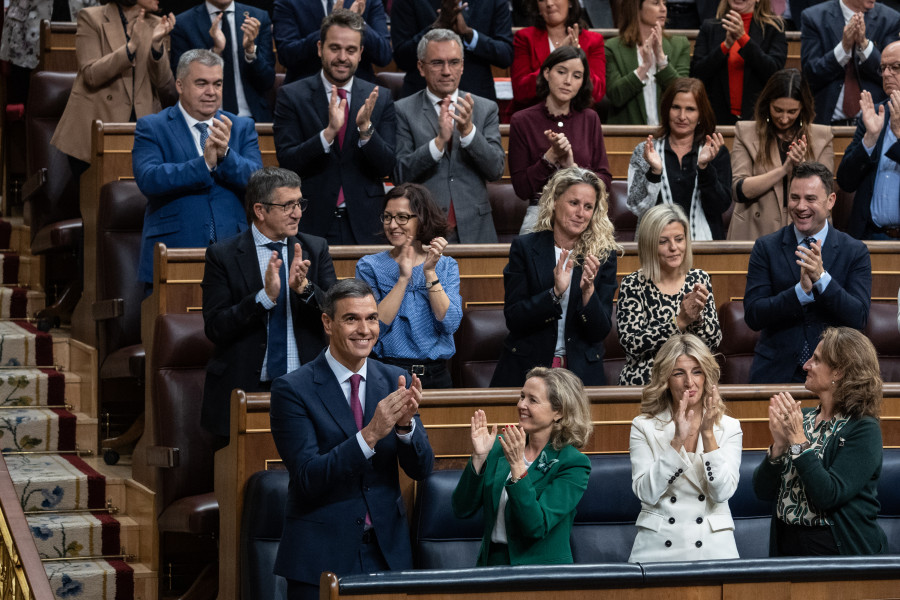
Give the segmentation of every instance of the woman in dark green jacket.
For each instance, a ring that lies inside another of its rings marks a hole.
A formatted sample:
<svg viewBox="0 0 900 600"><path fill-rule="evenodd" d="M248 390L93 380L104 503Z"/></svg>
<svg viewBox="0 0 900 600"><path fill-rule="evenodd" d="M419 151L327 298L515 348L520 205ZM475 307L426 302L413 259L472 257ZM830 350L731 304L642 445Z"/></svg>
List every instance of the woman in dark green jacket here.
<svg viewBox="0 0 900 600"><path fill-rule="evenodd" d="M471 432L473 453L452 496L452 506L457 517L465 518L484 508L484 534L476 565L560 564L573 562L569 539L577 505L587 487L590 471L590 460L578 450L585 445L592 431L589 403L580 379L570 371L560 368L535 367L528 372L518 403L519 424L503 427L498 437L496 423L489 431L484 411L478 409L472 418Z"/></svg>
<svg viewBox="0 0 900 600"><path fill-rule="evenodd" d="M882 439L878 416L882 394L882 383L876 351L868 338L854 328L828 328L804 367L807 374L805 387L817 395L821 404L815 409L801 409L788 393L778 393L770 399L769 424L774 442L754 474L754 489L760 499L776 501L769 549L772 556L851 555L879 554L887 551L886 535L876 521L879 508L877 487L882 465Z"/></svg>

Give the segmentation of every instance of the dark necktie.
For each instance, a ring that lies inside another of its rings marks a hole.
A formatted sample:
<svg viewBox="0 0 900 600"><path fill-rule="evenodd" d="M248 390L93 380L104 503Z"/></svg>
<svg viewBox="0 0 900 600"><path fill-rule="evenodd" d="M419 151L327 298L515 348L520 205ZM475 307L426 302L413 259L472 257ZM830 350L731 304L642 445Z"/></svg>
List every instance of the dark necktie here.
<svg viewBox="0 0 900 600"><path fill-rule="evenodd" d="M812 354L808 341L804 340L799 359L799 364L802 366L811 358ZM800 243L810 249L816 241L814 237L806 236Z"/></svg>
<svg viewBox="0 0 900 600"><path fill-rule="evenodd" d="M287 297L286 262L285 260L279 270L280 290L276 305L270 312L268 326L267 351L268 355L266 369L270 380L285 374L287 370ZM281 250L284 244L277 242L266 243L266 247L281 254Z"/></svg>
<svg viewBox="0 0 900 600"><path fill-rule="evenodd" d="M205 147L209 137L208 124L200 122L193 126L200 131L200 140L201 156L203 156L205 152ZM213 212L210 212L210 221L208 229L209 241L210 244L217 242L217 234L215 222L215 217Z"/></svg>
<svg viewBox="0 0 900 600"><path fill-rule="evenodd" d="M449 206L447 214L447 228L451 231L457 227L455 212L452 196L452 189L451 192L451 197L449 202ZM453 136L451 132L451 137L447 142L445 150L448 157L450 157L453 149ZM439 114L441 107L442 99L437 102Z"/></svg>
<svg viewBox="0 0 900 600"><path fill-rule="evenodd" d="M349 120L349 103L347 100L347 91L342 88L338 88L337 91L339 98L345 102L344 113L344 123L338 133L337 139L339 148L342 148ZM339 206L344 205L345 199L342 185L339 189L336 205Z"/></svg>
<svg viewBox="0 0 900 600"><path fill-rule="evenodd" d="M361 430L363 426L363 412L359 396L359 388L362 377L358 374L353 374L350 378L351 389L350 400L350 407L358 430ZM365 517L366 529L370 528L372 524L370 516L367 510Z"/></svg>
<svg viewBox="0 0 900 600"><path fill-rule="evenodd" d="M856 52L854 48L851 54L851 57L845 69L844 90L842 109L846 118L850 119L855 118L860 111L860 90L855 61Z"/></svg>
<svg viewBox="0 0 900 600"><path fill-rule="evenodd" d="M222 57L224 61L223 81L223 109L236 115L239 110L237 100L235 86L235 78L236 68L233 55L234 42L232 38L232 27L230 22L232 11L219 11L224 13L220 24L226 39Z"/></svg>

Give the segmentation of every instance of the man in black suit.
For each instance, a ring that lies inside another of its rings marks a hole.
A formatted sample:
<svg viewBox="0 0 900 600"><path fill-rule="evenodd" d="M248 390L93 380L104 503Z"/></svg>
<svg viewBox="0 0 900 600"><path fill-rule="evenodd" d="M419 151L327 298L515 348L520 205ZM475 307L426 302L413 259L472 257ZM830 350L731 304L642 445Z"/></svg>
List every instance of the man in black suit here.
<svg viewBox="0 0 900 600"><path fill-rule="evenodd" d="M897 40L900 29L900 13L874 0L828 0L802 11L802 15L793 14L794 20L801 19L801 62L803 74L815 97L816 123L827 125L855 125L855 119L859 112L859 93L863 90L869 91L877 103L884 99L880 70L881 52L889 43Z"/></svg>
<svg viewBox="0 0 900 600"><path fill-rule="evenodd" d="M256 171L250 178L246 193L246 211L252 228L207 249L203 283L203 312L206 336L217 346L208 364L201 416L202 427L220 437L220 446L227 444L230 424L229 413L231 391L237 387L249 392L268 390L274 379L314 359L327 343L322 326L320 306L324 293L337 280L327 244L322 238L298 233L298 224L307 201L301 197L300 177L285 169L269 167Z"/></svg>
<svg viewBox="0 0 900 600"><path fill-rule="evenodd" d="M746 323L752 330L761 331L750 373L750 383L802 383L806 377L803 365L810 359L822 331L829 326L845 326L862 330L867 323L871 294L871 262L867 247L861 242L829 226L827 219L834 205L833 174L821 163L805 162L795 166L790 186L788 207L793 223L756 241L750 256L744 302Z"/></svg>
<svg viewBox="0 0 900 600"><path fill-rule="evenodd" d="M323 235L330 244L372 244L382 241L380 221L384 192L383 179L391 173L395 163L395 139L396 119L389 92L354 76L363 51L362 42L366 24L358 13L344 9L336 9L323 20L318 48L323 67L320 73L281 87L277 96L274 121L274 139L279 164L298 173L304 180L304 190L311 200L309 211L299 227L301 231Z"/></svg>
<svg viewBox="0 0 900 600"><path fill-rule="evenodd" d="M425 78L418 72L418 44L423 35L432 29L449 29L461 36L464 46L465 69L459 84L460 89L496 102L496 95L492 66L504 69L510 67L513 57L513 35L508 0L484 0L477 2L461 2L457 0L394 0L391 10L391 36L393 45L394 59L399 69L406 72L401 97L406 97L426 87Z"/></svg>
<svg viewBox="0 0 900 600"><path fill-rule="evenodd" d="M223 110L245 117L251 117L258 122L270 122L272 118L271 110L267 96L275 81L275 60L272 42L272 25L267 13L255 7L227 0L210 0L177 15L176 24L170 35L172 71L175 73L180 56L190 49L199 48L211 49L224 59L223 100Z"/></svg>

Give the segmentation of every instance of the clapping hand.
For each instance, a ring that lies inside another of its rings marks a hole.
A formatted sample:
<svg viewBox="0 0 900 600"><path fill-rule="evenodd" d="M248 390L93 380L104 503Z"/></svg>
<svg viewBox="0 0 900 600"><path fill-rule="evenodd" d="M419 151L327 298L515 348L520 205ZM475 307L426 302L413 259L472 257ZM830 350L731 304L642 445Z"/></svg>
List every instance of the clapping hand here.
<svg viewBox="0 0 900 600"><path fill-rule="evenodd" d="M824 268L821 251L821 243L817 240L808 248L802 245L798 245L795 253L798 258L796 262L800 266L801 272L800 286L807 294L811 293L812 287L819 279L824 272Z"/></svg>
<svg viewBox="0 0 900 600"><path fill-rule="evenodd" d="M294 250L294 254L289 273L288 284L290 288L298 294L302 294L308 285L307 274L309 270L311 263L309 259L303 259L302 250L299 243L295 243Z"/></svg>
<svg viewBox="0 0 900 600"><path fill-rule="evenodd" d="M439 260L442 255L444 249L448 243L446 239L442 237L436 237L427 245L422 247L426 252L426 257L423 266L424 273L434 273Z"/></svg>
<svg viewBox="0 0 900 600"><path fill-rule="evenodd" d="M724 144L724 139L721 133L715 132L711 135L706 135L706 142L702 147L698 155L697 165L699 169L705 169L708 164L717 156L721 148Z"/></svg>
<svg viewBox="0 0 900 600"><path fill-rule="evenodd" d="M497 429L496 424L488 431L486 415L483 410L477 410L474 414L471 420L471 437L473 448L472 463L476 472L480 472L483 465L492 447L497 435Z"/></svg>
<svg viewBox="0 0 900 600"><path fill-rule="evenodd" d="M582 306L586 306L594 292L594 281L599 271L600 265L600 261L596 256L590 255L585 255L582 266L582 273L580 281L580 285L582 293Z"/></svg>
<svg viewBox="0 0 900 600"><path fill-rule="evenodd" d="M650 166L651 172L657 175L661 175L663 166L662 164L662 160L653 143L653 136L649 135L644 145L643 155L645 160Z"/></svg>
<svg viewBox="0 0 900 600"><path fill-rule="evenodd" d="M501 430L501 434L498 438L505 456L509 464L512 477L517 480L524 476L527 471L527 468L524 462L524 454L526 443L526 435L523 428L517 425L508 425Z"/></svg>
<svg viewBox="0 0 900 600"><path fill-rule="evenodd" d="M694 284L692 290L685 295L682 301L677 319L677 323L680 329L686 329L690 324L699 320L706 305L709 295L708 289L703 285L698 282Z"/></svg>
<svg viewBox="0 0 900 600"><path fill-rule="evenodd" d="M557 297L561 297L569 287L571 280L572 271L574 266L574 262L568 259L570 251L565 249L561 249L560 257L554 269L554 293Z"/></svg>
<svg viewBox="0 0 900 600"><path fill-rule="evenodd" d="M695 412L693 408L687 409L689 399L690 390L685 390L680 400L676 398L673 398L675 412L673 416L673 421L675 425L675 433L670 445L678 452L684 445L686 440L695 438L698 428L694 421Z"/></svg>

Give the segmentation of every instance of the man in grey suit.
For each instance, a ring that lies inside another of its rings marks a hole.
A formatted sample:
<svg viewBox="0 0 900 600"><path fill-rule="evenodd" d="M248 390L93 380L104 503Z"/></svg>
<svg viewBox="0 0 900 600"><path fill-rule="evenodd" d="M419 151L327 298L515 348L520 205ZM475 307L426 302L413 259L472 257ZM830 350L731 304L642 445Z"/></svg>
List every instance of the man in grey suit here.
<svg viewBox="0 0 900 600"><path fill-rule="evenodd" d="M495 181L501 177L504 169L505 153L501 143L497 105L493 101L459 91L458 87L463 71L463 46L458 34L446 29L433 29L423 36L417 47L418 69L426 81L427 88L395 103L397 126L395 183L414 182L425 185L448 216L448 241L466 243L497 243L485 181Z"/></svg>

